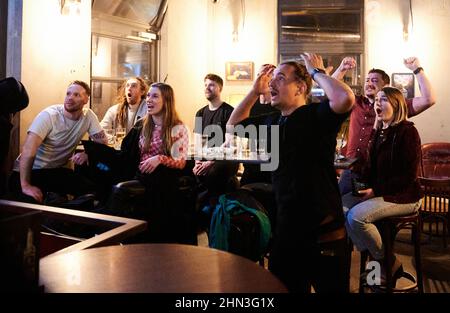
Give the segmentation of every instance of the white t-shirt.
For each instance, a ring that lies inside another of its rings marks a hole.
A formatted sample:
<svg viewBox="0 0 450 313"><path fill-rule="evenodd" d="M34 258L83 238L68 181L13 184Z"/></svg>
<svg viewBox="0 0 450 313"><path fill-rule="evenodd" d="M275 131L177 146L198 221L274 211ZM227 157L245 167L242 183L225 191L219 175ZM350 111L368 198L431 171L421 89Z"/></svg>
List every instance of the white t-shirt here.
<svg viewBox="0 0 450 313"><path fill-rule="evenodd" d="M128 133L134 125L136 121L146 116L147 112L147 105L145 101L146 100L142 100L140 104L132 107L128 105L128 119L126 129L126 133ZM115 125L116 121L117 111L120 104L116 104L109 108L105 114L105 115L100 123L103 129L114 129L118 126Z"/></svg>
<svg viewBox="0 0 450 313"><path fill-rule="evenodd" d="M32 132L42 138L43 142L39 147L33 165L33 169L52 168L66 167L70 166L69 159L73 154L80 141L87 131L90 136L103 131L94 112L88 108L83 108L83 112L81 116L78 120L71 120L64 116L64 105L52 105L39 113L33 121L27 132ZM15 163L14 170L19 171L19 166L20 154Z"/></svg>

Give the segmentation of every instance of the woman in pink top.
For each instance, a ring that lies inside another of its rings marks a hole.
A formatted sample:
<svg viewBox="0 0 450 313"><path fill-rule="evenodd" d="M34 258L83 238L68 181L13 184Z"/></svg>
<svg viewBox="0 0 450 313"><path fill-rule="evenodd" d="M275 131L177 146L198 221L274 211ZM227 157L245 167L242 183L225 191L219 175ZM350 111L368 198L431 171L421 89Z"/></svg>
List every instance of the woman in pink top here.
<svg viewBox="0 0 450 313"><path fill-rule="evenodd" d="M189 143L188 131L179 118L175 108L175 101L173 89L169 85L162 83L153 83L150 88L146 98L147 108L147 115L135 125L124 139L121 148L121 152L123 168L123 176L121 180L134 180L134 182L122 182L113 189L113 201L109 202L115 210L119 210L119 214L142 219L149 221L149 240L153 242L192 242L191 219L190 209L179 189L179 180L186 162ZM137 187L145 187L144 199L138 204L132 203L130 209L130 194L133 195L136 185L136 179L140 183Z"/></svg>

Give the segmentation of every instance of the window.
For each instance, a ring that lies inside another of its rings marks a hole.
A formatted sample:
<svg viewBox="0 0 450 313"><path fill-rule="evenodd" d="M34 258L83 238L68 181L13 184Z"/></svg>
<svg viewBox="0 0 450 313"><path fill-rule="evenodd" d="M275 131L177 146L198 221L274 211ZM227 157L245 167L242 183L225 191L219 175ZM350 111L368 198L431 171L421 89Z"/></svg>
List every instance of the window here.
<svg viewBox="0 0 450 313"><path fill-rule="evenodd" d="M118 89L123 81L129 77L140 76L149 83L157 79L158 57L158 34L164 19L164 15L168 6L168 0L92 0L92 26L91 63L91 86L92 90L91 107L101 120L109 107L114 104Z"/></svg>
<svg viewBox="0 0 450 313"><path fill-rule="evenodd" d="M151 79L150 62L150 43L130 40L121 38L110 37L97 34L92 34L92 76L91 83L92 87L91 106L98 117L101 120L109 107L115 103L115 99L117 95L117 91L124 79L136 76L139 76L148 81Z"/></svg>
<svg viewBox="0 0 450 313"><path fill-rule="evenodd" d="M300 10L284 9L281 14L281 40L284 42L294 42L299 40L314 41L318 42L327 41L361 42L361 34L360 30L361 12L357 9L352 10L326 9L310 9Z"/></svg>
<svg viewBox="0 0 450 313"><path fill-rule="evenodd" d="M364 5L364 0L325 0L321 1L301 0L278 0L279 30L279 62L291 59L299 60L300 53L305 51L318 53L323 57L325 67L333 66L333 71L339 66L342 59L347 56L353 57L357 64L356 68L346 74L344 80L357 94L361 93L363 84L362 75L363 71L364 39L363 25ZM313 89L313 96L321 96L323 91L319 89Z"/></svg>

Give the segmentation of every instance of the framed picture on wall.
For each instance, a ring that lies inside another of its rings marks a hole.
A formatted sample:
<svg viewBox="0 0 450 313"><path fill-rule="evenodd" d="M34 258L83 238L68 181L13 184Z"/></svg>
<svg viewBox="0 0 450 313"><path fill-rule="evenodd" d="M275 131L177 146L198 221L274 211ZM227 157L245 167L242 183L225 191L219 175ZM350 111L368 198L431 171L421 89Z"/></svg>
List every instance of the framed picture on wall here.
<svg viewBox="0 0 450 313"><path fill-rule="evenodd" d="M226 62L226 68L225 72L226 80L229 81L252 81L253 79L253 62Z"/></svg>
<svg viewBox="0 0 450 313"><path fill-rule="evenodd" d="M400 90L406 98L414 98L414 74L412 73L393 73L392 76L392 85Z"/></svg>

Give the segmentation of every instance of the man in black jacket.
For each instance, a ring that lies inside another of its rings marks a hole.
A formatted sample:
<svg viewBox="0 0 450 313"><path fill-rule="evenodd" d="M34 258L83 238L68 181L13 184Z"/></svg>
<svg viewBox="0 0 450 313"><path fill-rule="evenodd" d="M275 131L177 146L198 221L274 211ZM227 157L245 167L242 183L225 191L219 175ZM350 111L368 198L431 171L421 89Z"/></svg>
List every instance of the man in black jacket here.
<svg viewBox="0 0 450 313"><path fill-rule="evenodd" d="M0 152L0 177L2 177L0 183L0 196L6 191L6 178L8 175L10 169L7 168L6 160L9 150L10 136L10 132L13 127L12 121L14 114L22 110L28 106L29 98L25 88L21 82L12 77L10 77L0 81Z"/></svg>

